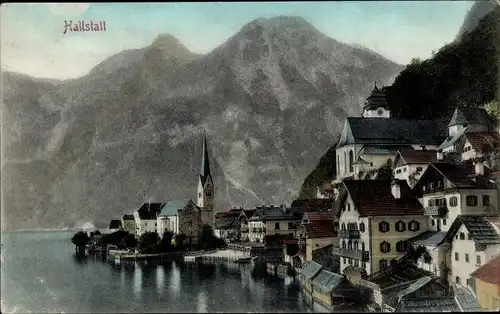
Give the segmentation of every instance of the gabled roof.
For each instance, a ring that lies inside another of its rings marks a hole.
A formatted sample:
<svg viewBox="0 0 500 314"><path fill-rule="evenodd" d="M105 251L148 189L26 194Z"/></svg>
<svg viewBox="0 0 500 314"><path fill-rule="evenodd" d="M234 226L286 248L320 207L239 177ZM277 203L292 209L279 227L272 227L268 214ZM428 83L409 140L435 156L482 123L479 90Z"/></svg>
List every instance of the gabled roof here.
<svg viewBox="0 0 500 314"><path fill-rule="evenodd" d="M214 223L214 229L220 230L227 229L231 229L236 228L238 224L238 220L237 217L223 217L225 218L220 218L215 220Z"/></svg>
<svg viewBox="0 0 500 314"><path fill-rule="evenodd" d="M451 243L453 239L462 225L466 227L474 242L477 244L483 245L500 244L500 235L496 232L494 228L485 216L481 216L463 215L459 215L452 224L449 229L445 238L446 241Z"/></svg>
<svg viewBox="0 0 500 314"><path fill-rule="evenodd" d="M402 298L420 289L426 285L433 280L433 278L429 276L425 276L418 279L405 289L399 292L397 295L398 298Z"/></svg>
<svg viewBox="0 0 500 314"><path fill-rule="evenodd" d="M426 164L432 162L437 162L437 152L434 150L424 150L426 151L418 150L406 150L402 151L398 151L395 161L400 157L405 165L410 164Z"/></svg>
<svg viewBox="0 0 500 314"><path fill-rule="evenodd" d="M312 261L308 263L302 268L300 275L304 277L305 279L310 280L320 272L323 267L319 264L316 262Z"/></svg>
<svg viewBox="0 0 500 314"><path fill-rule="evenodd" d="M459 286L454 286L453 289L455 293L455 299L462 312L475 312L482 311L482 307L479 304L477 299L467 290L463 287Z"/></svg>
<svg viewBox="0 0 500 314"><path fill-rule="evenodd" d="M144 203L138 211L139 217L142 220L156 220L158 215L159 215L166 203Z"/></svg>
<svg viewBox="0 0 500 314"><path fill-rule="evenodd" d="M342 284L344 280L344 276L322 269L312 280L312 285L322 292L325 293L329 293L333 292L336 288Z"/></svg>
<svg viewBox="0 0 500 314"><path fill-rule="evenodd" d="M440 121L428 120L409 120L388 118L384 119L378 118L347 117L337 148L349 144L377 144L381 145L385 144L402 145L406 144L437 145L441 143L446 137L447 131L446 125Z"/></svg>
<svg viewBox="0 0 500 314"><path fill-rule="evenodd" d="M485 109L481 108L457 107L455 110L453 115L448 125L448 126L468 124L472 124L490 126L494 126L495 124L493 119L488 114Z"/></svg>
<svg viewBox="0 0 500 314"><path fill-rule="evenodd" d="M309 238L318 238L333 237L336 235L334 230L333 217L332 212L305 212L303 219L306 218L308 219L308 223L304 225L305 229L306 237Z"/></svg>
<svg viewBox="0 0 500 314"><path fill-rule="evenodd" d="M365 144L360 150L357 156L362 155L376 155L385 156L389 155L394 156L398 151L403 150L413 150L413 147L410 145L373 145Z"/></svg>
<svg viewBox="0 0 500 314"><path fill-rule="evenodd" d="M446 235L446 232L438 231L426 231L412 238L408 239L408 241L413 243L416 245L429 246L433 246L433 247L437 246L443 242Z"/></svg>
<svg viewBox="0 0 500 314"><path fill-rule="evenodd" d="M304 214L304 218L307 218L309 222L310 223L326 221L333 221L333 217L332 212L305 212Z"/></svg>
<svg viewBox="0 0 500 314"><path fill-rule="evenodd" d="M440 145L439 144L438 150L441 150L451 146L458 142L461 137L462 139L463 134L466 132L467 128L466 127L461 129L460 129L452 136L448 136L444 139Z"/></svg>
<svg viewBox="0 0 500 314"><path fill-rule="evenodd" d="M357 210L362 217L371 216L400 216L423 215L424 210L417 198L413 196L406 181L399 181L401 189L401 198L397 199L392 195L390 182L383 180L343 180L343 188L348 192L338 200L342 203L347 194L351 197Z"/></svg>
<svg viewBox="0 0 500 314"><path fill-rule="evenodd" d="M491 150L500 148L500 134L497 132L470 132L464 134L465 138L471 145L473 149L477 152L485 152Z"/></svg>
<svg viewBox="0 0 500 314"><path fill-rule="evenodd" d="M133 215L131 214L125 214L127 215L123 215L122 218L124 220L135 220Z"/></svg>
<svg viewBox="0 0 500 314"><path fill-rule="evenodd" d="M264 206L262 207L257 207L254 214L250 220L258 220L262 221L277 220L294 220L298 218L294 215L294 211L289 208L284 208L277 206Z"/></svg>
<svg viewBox="0 0 500 314"><path fill-rule="evenodd" d="M396 312L420 312L424 313L439 312L460 312L460 308L457 303L455 299L451 296L447 297L439 297L402 300L397 307Z"/></svg>
<svg viewBox="0 0 500 314"><path fill-rule="evenodd" d="M107 229L117 229L121 228L121 221L119 220L111 220L109 224L109 228Z"/></svg>
<svg viewBox="0 0 500 314"><path fill-rule="evenodd" d="M488 283L500 286L500 254L499 254L488 262L480 267L470 275L473 277L481 280Z"/></svg>
<svg viewBox="0 0 500 314"><path fill-rule="evenodd" d="M178 213L178 211L184 209L184 207L192 200L188 199L183 199L185 200L172 200L167 202L165 206L162 210L159 216L176 216Z"/></svg>

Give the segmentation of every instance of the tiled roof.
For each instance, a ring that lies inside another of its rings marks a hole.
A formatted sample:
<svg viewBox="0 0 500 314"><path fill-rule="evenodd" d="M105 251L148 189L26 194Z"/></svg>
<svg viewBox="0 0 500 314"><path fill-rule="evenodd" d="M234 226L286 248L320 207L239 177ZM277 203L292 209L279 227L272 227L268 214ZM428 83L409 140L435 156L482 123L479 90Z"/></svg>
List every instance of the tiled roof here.
<svg viewBox="0 0 500 314"><path fill-rule="evenodd" d="M246 216L248 219L254 215L255 211L256 210L245 210L243 211Z"/></svg>
<svg viewBox="0 0 500 314"><path fill-rule="evenodd" d="M420 289L426 285L433 280L430 276L425 276L418 279L405 289L399 292L397 295L398 298L402 298L409 294L410 294Z"/></svg>
<svg viewBox="0 0 500 314"><path fill-rule="evenodd" d="M417 198L412 195L410 190L406 181L399 181L401 188L401 198L397 199L392 196L390 182L383 180L344 180L343 185L352 199L361 217L372 216L395 216L418 215L423 215L424 210Z"/></svg>
<svg viewBox="0 0 500 314"><path fill-rule="evenodd" d="M496 232L494 228L485 216L481 216L463 215L459 215L452 224L449 229L447 233L446 238L447 242L451 242L455 236L462 224L466 227L473 240L476 244L488 245L493 244L500 244L500 235Z"/></svg>
<svg viewBox="0 0 500 314"><path fill-rule="evenodd" d="M384 156L389 155L396 155L397 152L403 150L408 150L413 149L411 145L364 145L362 149L360 150L359 154L364 155L380 155Z"/></svg>
<svg viewBox="0 0 500 314"><path fill-rule="evenodd" d="M416 299L402 300L400 304L397 309L397 312L420 312L424 313L437 312L460 312L460 309L457 303L453 297L436 297L432 298L422 298Z"/></svg>
<svg viewBox="0 0 500 314"><path fill-rule="evenodd" d="M302 268L300 275L306 279L309 280L311 279L321 271L322 267L323 266L319 264L316 262L312 261L308 263Z"/></svg>
<svg viewBox="0 0 500 314"><path fill-rule="evenodd" d="M454 286L455 298L456 301L463 312L475 312L482 311L482 309L477 300L472 294L463 287L458 286Z"/></svg>
<svg viewBox="0 0 500 314"><path fill-rule="evenodd" d="M324 293L330 293L334 291L334 289L338 287L344 281L344 277L341 275L325 270L321 270L314 278L312 281L312 285L316 287L319 290Z"/></svg>
<svg viewBox="0 0 500 314"><path fill-rule="evenodd" d="M467 124L475 124L492 126L495 124L493 119L489 116L485 109L481 108L457 107L455 110L453 115L448 125L449 126L460 124L460 125Z"/></svg>
<svg viewBox="0 0 500 314"><path fill-rule="evenodd" d="M237 217L223 217L225 218L216 219L214 222L214 229L221 230L225 229L229 229L236 228L238 223L238 221Z"/></svg>
<svg viewBox="0 0 500 314"><path fill-rule="evenodd" d="M291 205L290 207L293 208L307 208L312 209L323 210L331 209L333 205L333 200L329 199L303 199L299 200L294 200Z"/></svg>
<svg viewBox="0 0 500 314"><path fill-rule="evenodd" d="M408 240L409 241L417 245L430 246L436 246L440 244L444 239L446 235L446 232L438 231L426 231Z"/></svg>
<svg viewBox="0 0 500 314"><path fill-rule="evenodd" d="M439 144L438 150L442 150L443 149L451 146L455 144L462 136L465 132L466 132L467 128L461 128L463 129L459 129L453 136L448 136L444 139L440 145Z"/></svg>
<svg viewBox="0 0 500 314"><path fill-rule="evenodd" d="M122 219L125 220L135 220L133 215L131 214L125 214L127 215L123 215Z"/></svg>
<svg viewBox="0 0 500 314"><path fill-rule="evenodd" d="M500 285L500 255L498 255L472 273L471 276L479 279L486 282L496 285Z"/></svg>
<svg viewBox="0 0 500 314"><path fill-rule="evenodd" d="M158 215L159 215L165 205L165 203L144 203L138 211L140 219L143 220L156 220Z"/></svg>
<svg viewBox="0 0 500 314"><path fill-rule="evenodd" d="M160 216L173 216L177 215L178 211L184 209L184 208L190 201L189 199L186 199L182 200L172 200L167 202L165 206L162 210L160 214Z"/></svg>
<svg viewBox="0 0 500 314"><path fill-rule="evenodd" d="M404 162L404 164L425 164L431 162L437 162L437 152L435 151L428 151L408 150L404 150L406 151L401 151L397 153L400 155Z"/></svg>
<svg viewBox="0 0 500 314"><path fill-rule="evenodd" d="M332 271L336 270L337 266L336 268L334 257L332 253L333 244L320 248L314 249L313 248L312 255L312 260L318 263L323 266L326 270Z"/></svg>
<svg viewBox="0 0 500 314"><path fill-rule="evenodd" d="M361 144L407 144L438 145L446 138L447 130L446 125L438 121L430 120L409 120L389 118L376 118L348 117L338 144L338 147L348 144L354 143Z"/></svg>
<svg viewBox="0 0 500 314"><path fill-rule="evenodd" d="M500 146L500 134L497 132L468 132L470 133L465 133L465 137L475 151L482 152L497 148Z"/></svg>
<svg viewBox="0 0 500 314"><path fill-rule="evenodd" d="M333 219L333 217L332 212L305 212L304 214L304 218L308 217L307 218L309 222L309 223L314 222L328 221L332 221Z"/></svg>
<svg viewBox="0 0 500 314"><path fill-rule="evenodd" d="M331 221L325 221L310 223L306 225L305 224L306 236L308 238L321 238L332 237L336 236L336 235L333 224L333 220L329 220Z"/></svg>
<svg viewBox="0 0 500 314"><path fill-rule="evenodd" d="M471 179L475 175L474 165L466 163L461 164L457 164L445 162L437 162L429 164L440 173L447 179L457 188L471 188L478 187L479 183ZM485 173L486 175L488 170L485 167ZM426 171L431 171L429 166ZM423 174L422 178L425 176Z"/></svg>

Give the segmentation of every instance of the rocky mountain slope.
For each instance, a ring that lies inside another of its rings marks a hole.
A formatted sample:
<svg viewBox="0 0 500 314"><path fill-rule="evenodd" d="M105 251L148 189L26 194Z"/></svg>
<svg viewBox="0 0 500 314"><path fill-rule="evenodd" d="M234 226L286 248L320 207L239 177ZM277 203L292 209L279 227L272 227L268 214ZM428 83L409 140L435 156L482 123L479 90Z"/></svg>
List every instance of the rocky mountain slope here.
<svg viewBox="0 0 500 314"><path fill-rule="evenodd" d="M392 85L386 87L387 99L391 108L391 114L396 117L411 119L443 119L448 122L456 106L482 106L490 102L499 100L499 87L498 82L500 62L500 7L496 6L483 16L474 28L470 28L478 16L477 7L484 8L480 3L473 7L468 14L460 31L460 39L443 47L432 57L426 60L415 60L404 68L397 77ZM333 179L335 170L334 145L328 152L322 156L316 167L306 178L300 191L299 198L315 197L317 185Z"/></svg>
<svg viewBox="0 0 500 314"><path fill-rule="evenodd" d="M85 222L103 223L137 209L143 201L158 201L195 196L201 153L202 133L207 133L215 183L217 210L224 210L231 205L253 206L264 203L291 202L298 192L301 182L314 166L317 160L333 143L347 114L358 114L363 98L371 90L374 81L389 84L402 67L377 54L341 43L322 34L306 21L297 17L277 17L252 21L226 42L206 55L196 55L186 49L180 41L169 35L161 35L149 47L121 52L103 61L84 77L60 82L36 79L16 73L2 73L3 145L2 183L3 193L2 229L56 227Z"/></svg>

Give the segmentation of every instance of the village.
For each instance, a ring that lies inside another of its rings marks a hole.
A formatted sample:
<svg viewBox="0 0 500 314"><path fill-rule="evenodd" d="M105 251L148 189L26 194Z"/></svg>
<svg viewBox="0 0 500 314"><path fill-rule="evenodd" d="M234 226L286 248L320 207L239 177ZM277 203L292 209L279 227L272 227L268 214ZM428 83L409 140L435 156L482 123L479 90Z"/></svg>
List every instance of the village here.
<svg viewBox="0 0 500 314"><path fill-rule="evenodd" d="M500 309L500 200L498 192L500 173L498 169L500 134L496 120L481 108L456 108L447 125L438 121L393 119L383 90L376 86L367 98L360 117L347 117L336 150L336 179L318 186L316 199L295 200L290 204L264 205L249 209L235 208L224 210L217 209L213 199L217 190L211 175L207 138L203 139L201 170L198 179L196 199L172 200L161 203L144 203L138 210L110 222L109 231L122 230L139 237L147 233L157 233L160 239L167 232L182 240L190 250L198 242L204 226L209 226L216 238L224 240L226 249L246 253L234 255L252 258L253 263L261 263L271 274L297 273L306 296L329 311L355 303L361 310L386 312L465 311L496 310Z"/></svg>

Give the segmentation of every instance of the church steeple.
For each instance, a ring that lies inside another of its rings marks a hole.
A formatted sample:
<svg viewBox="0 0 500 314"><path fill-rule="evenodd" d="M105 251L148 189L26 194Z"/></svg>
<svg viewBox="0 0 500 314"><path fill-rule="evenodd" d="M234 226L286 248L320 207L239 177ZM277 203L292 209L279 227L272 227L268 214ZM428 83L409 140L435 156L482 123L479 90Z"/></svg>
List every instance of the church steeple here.
<svg viewBox="0 0 500 314"><path fill-rule="evenodd" d="M390 118L390 109L388 103L386 99L386 95L384 90L378 88L376 82L374 82L374 88L369 96L366 101L363 107L363 117L367 117Z"/></svg>
<svg viewBox="0 0 500 314"><path fill-rule="evenodd" d="M204 136L203 146L202 157L200 174L202 182L204 184L206 180L210 175L210 168L209 163L208 148L206 134Z"/></svg>

